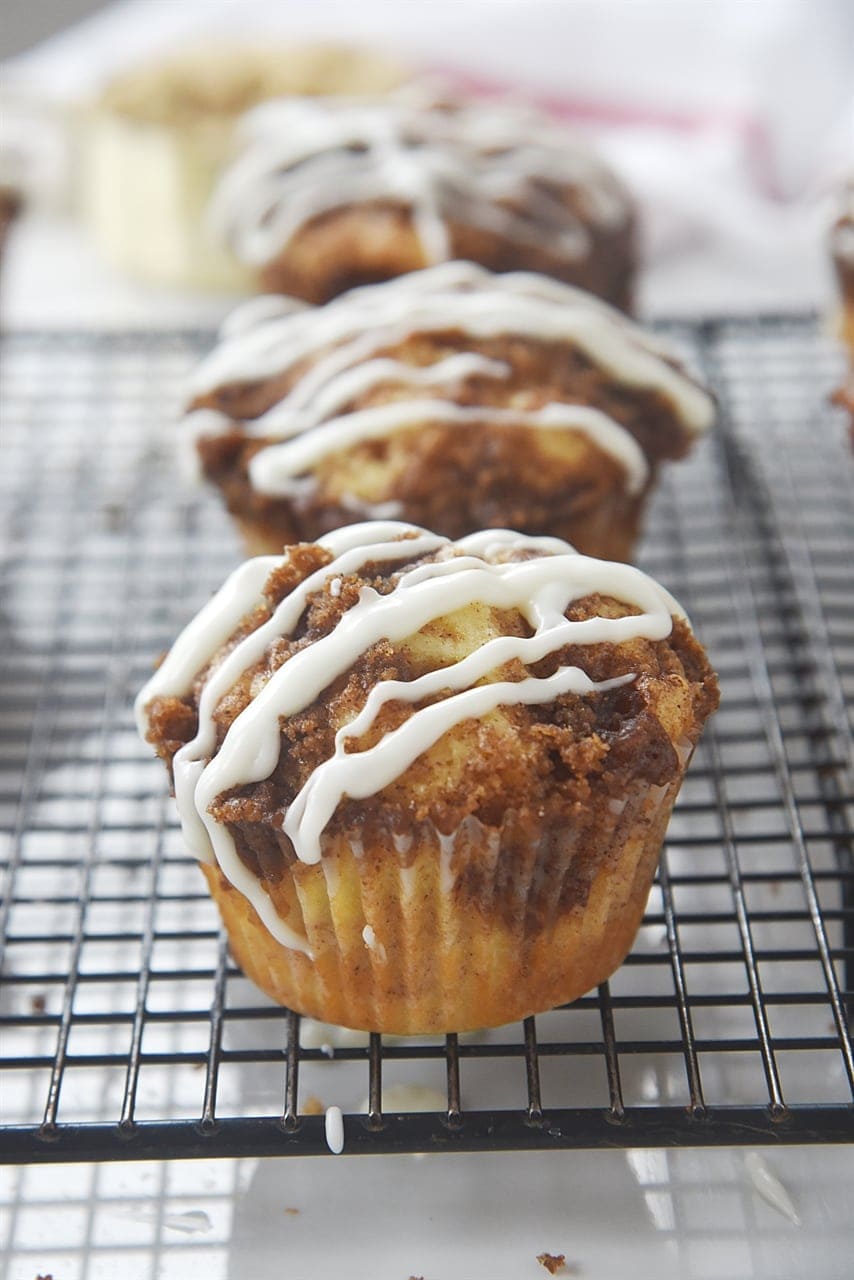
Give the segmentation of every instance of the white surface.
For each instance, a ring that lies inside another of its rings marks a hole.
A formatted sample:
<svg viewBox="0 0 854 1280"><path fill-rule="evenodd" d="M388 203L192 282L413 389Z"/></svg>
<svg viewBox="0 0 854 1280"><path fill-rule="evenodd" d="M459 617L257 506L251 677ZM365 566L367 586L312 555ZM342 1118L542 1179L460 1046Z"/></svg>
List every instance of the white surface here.
<svg viewBox="0 0 854 1280"><path fill-rule="evenodd" d="M582 1280L843 1280L850 1280L852 1239L850 1194L854 1176L854 1152L849 1148L804 1148L759 1152L759 1159L784 1185L802 1222L799 1227L761 1198L754 1186L743 1151L692 1151L578 1152L547 1154L251 1160L0 1170L0 1184L12 1241L7 1280L29 1280L48 1272L57 1280L293 1280L408 1280L545 1280L547 1273L535 1262L538 1253L564 1254Z"/></svg>
<svg viewBox="0 0 854 1280"><path fill-rule="evenodd" d="M232 297L184 294L158 287L141 285L115 273L101 260L83 231L59 214L36 213L22 219L12 230L5 257L0 295L0 311L5 329L25 328L110 329L134 328L166 330L172 328L218 325L238 300Z"/></svg>

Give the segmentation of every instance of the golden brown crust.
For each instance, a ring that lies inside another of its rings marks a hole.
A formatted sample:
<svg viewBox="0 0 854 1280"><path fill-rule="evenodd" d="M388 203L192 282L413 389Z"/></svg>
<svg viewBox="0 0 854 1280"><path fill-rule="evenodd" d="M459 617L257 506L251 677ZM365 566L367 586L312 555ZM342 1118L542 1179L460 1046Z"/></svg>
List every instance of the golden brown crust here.
<svg viewBox="0 0 854 1280"><path fill-rule="evenodd" d="M456 539L477 528L508 527L527 533L557 535L587 554L607 559L628 559L639 528L644 502L661 461L685 455L692 440L663 394L641 387L626 388L569 342L543 342L507 336L476 340L451 331L413 336L376 354L421 367L456 352L471 352L507 364L510 374L499 379L474 374L443 395L464 407L484 406L483 421L464 426L426 420L409 430L351 447L317 467L311 492L289 498L264 495L252 488L247 471L251 457L274 440L247 434L240 421L251 421L279 401L306 371L307 361L264 383L229 385L197 399L192 408L214 408L232 419L233 426L222 435L200 437L197 446L204 474L219 488L232 515L238 520L252 551L278 552L286 544L315 538L360 516L351 491L354 478L379 471L379 488L370 494L372 503L397 502L400 517ZM490 424L489 408L535 410L550 403L587 404L607 414L633 436L647 457L651 474L643 493L628 494L623 470L616 460L583 434L536 432L529 428ZM399 382L386 381L341 407L343 413L392 401L405 393Z"/></svg>
<svg viewBox="0 0 854 1280"><path fill-rule="evenodd" d="M510 706L497 724L490 719L462 722L453 734L465 767L449 767L440 743L427 751L385 789L359 802L344 799L327 827L327 837L351 838L358 831L365 863L388 857L394 833L453 833L470 821L502 832L502 848L510 866L519 851L542 839L545 830L599 819L611 800L623 797L636 786L666 788L682 774L678 743L696 741L701 725L717 704L717 684L704 652L685 623L677 619L667 640L642 640L564 649L531 668L530 673L544 678L560 665L578 665L597 683L633 672L632 684L587 696L567 694L544 706ZM244 863L268 885L278 885L294 863L294 850L281 828L282 814L318 766L333 754L336 729L354 718L378 681L413 680L436 664L411 644L380 641L372 646L308 708L282 722L279 764L268 778L220 797L211 813L230 829ZM400 577L398 567L378 565L339 579L341 593L333 597L328 585L314 596L294 637L275 641L220 702L215 714L218 743L270 675L298 652L330 632L366 586L385 595ZM159 698L149 706L150 740L168 764L181 745L195 735L197 702L204 679L203 671L188 698ZM268 581L266 607L251 614L224 650L262 621L294 584L327 562L329 554L317 547L298 547ZM365 750L408 718L419 705L392 701L383 708L369 733L353 741L352 749ZM633 610L617 601L593 595L574 602L566 615L574 621L593 616L624 616ZM458 881L459 891L483 906L486 873L475 852ZM595 868L581 851L565 892L583 898ZM529 634L520 614L489 611L496 634ZM439 620L423 631L442 644L454 622ZM500 915L514 901L510 885L507 900L493 899ZM503 678L520 679L526 670L510 665ZM397 859L406 867L411 854L403 848Z"/></svg>
<svg viewBox="0 0 854 1280"><path fill-rule="evenodd" d="M561 136L547 116L530 115L509 107L514 126L505 129L500 122L508 103L490 104L422 88L415 101L410 92L387 103L376 100L377 125L362 130L357 121L339 131L349 107L326 107L333 130L310 156L328 163L306 168L301 196L308 196L306 219L283 244L271 238L259 276L264 291L285 293L321 304L351 288L387 280L434 264L425 254L415 193L388 179L389 150L378 142L377 126L406 168L420 165L424 182L414 187L422 197L425 190L445 229L440 257L474 262L496 271L536 271L585 289L626 310L630 309L637 254L635 213L631 196L607 166L586 153L569 132ZM342 189L324 183L325 169L345 152L358 169L360 152L367 152L361 172ZM285 112L277 125L283 140L302 125ZM322 197L316 213L310 213L314 182L320 182ZM526 150L544 148L536 163L525 164ZM444 153L449 163L442 178L436 170L436 158ZM467 167L476 175L471 186L464 175ZM384 177L378 188L373 179L378 168ZM479 180L489 172L498 182Z"/></svg>
<svg viewBox="0 0 854 1280"><path fill-rule="evenodd" d="M282 252L262 269L260 283L266 292L289 294L319 305L354 287L380 282L429 266L408 207L388 200L375 200L359 205L349 205L315 216L301 228ZM450 247L449 258L474 262L497 272L536 271L593 293L625 311L632 310L636 230L633 216L612 229L592 223L586 215L583 190L549 184L547 189L584 225L590 241L588 252L573 260L548 252L549 232L544 226L540 245L522 244L497 233L450 219L447 224Z"/></svg>

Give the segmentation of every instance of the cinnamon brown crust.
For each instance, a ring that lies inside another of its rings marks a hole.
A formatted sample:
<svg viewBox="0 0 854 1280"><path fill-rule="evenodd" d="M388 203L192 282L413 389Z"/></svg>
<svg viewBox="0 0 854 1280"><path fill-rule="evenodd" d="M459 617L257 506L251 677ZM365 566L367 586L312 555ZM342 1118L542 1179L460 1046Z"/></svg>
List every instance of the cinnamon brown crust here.
<svg viewBox="0 0 854 1280"><path fill-rule="evenodd" d="M675 744L683 740L689 749L718 700L717 683L704 652L685 623L676 619L669 638L566 648L528 669L543 678L559 665L578 665L597 683L633 672L633 683L589 695L566 694L547 705L503 707L501 720L465 721L446 736L455 748L450 766L446 741L441 739L384 789L368 799L342 801L327 828L328 839L358 838L364 870L393 856L406 866L434 831L451 834L471 823L501 832L500 881L477 841L457 843L455 894L510 924L520 909L518 875L524 874L526 851L563 826L594 829L609 806L640 788L670 788L685 766ZM244 864L273 890L294 867L295 853L281 826L286 809L317 767L333 754L336 730L353 719L378 681L414 679L436 665L415 643L375 643L307 709L282 721L280 761L269 777L220 796L210 812L228 826ZM329 633L366 587L386 595L399 578L399 565L374 565L336 581L337 596L326 586L314 595L295 635L272 642L261 661L245 672L216 708L217 744L270 676L296 653ZM196 732L198 701L207 671L201 671L187 698L158 698L149 706L149 739L167 763ZM239 637L261 624L288 590L329 561L322 547L297 547L267 582L264 606L250 615L210 665L215 668ZM583 904L600 864L596 840L581 843L561 895L562 908ZM365 750L409 717L419 704L390 702L382 710L368 734L352 741L352 749ZM594 616L622 617L634 610L615 600L593 595L574 602L566 614L572 621ZM530 627L516 611L491 611L490 624L497 634L528 635ZM531 923L554 904L552 889L538 897L534 890L524 904ZM430 640L440 645L455 641L453 617L430 624ZM501 678L520 679L527 671L511 663ZM394 834L416 837L395 850Z"/></svg>
<svg viewBox="0 0 854 1280"><path fill-rule="evenodd" d="M381 476L372 503L395 501L400 517L456 539L477 528L510 527L526 533L551 533L600 558L628 559L637 534L644 503L661 461L684 456L691 440L668 399L653 389L623 386L575 345L505 336L476 340L451 330L443 333L417 334L375 353L412 366L425 366L463 350L505 363L509 369L508 377L469 376L443 395L461 406L484 406L483 422L460 425L428 420L384 438L367 441L327 458L315 471L311 491L285 497L260 494L249 481L250 458L275 440L248 434L244 426L281 400L310 366L306 360L266 382L228 385L196 399L191 408L214 408L232 420L231 428L216 436L201 436L197 445L202 471L220 490L230 511L249 535L252 550L279 551L284 544L315 538L360 516L349 482L369 469ZM646 456L651 474L642 493L629 495L620 463L579 432L568 446L547 432L490 423L489 409L535 410L552 403L592 406L611 417L634 437ZM340 407L342 414L397 400L406 392L402 384L389 379ZM311 363L329 353L325 348Z"/></svg>
<svg viewBox="0 0 854 1280"><path fill-rule="evenodd" d="M260 283L266 292L288 294L319 305L354 287L381 282L429 266L408 207L388 200L374 200L358 205L348 205L315 216L299 230L284 250L261 270ZM632 213L618 226L606 227L591 221L586 214L583 188L539 183L568 213L581 221L590 242L586 253L572 260L548 251L551 227L543 225L539 244L523 243L451 218L446 222L451 258L475 262L496 272L535 271L586 290L625 311L632 311L636 253L636 223Z"/></svg>

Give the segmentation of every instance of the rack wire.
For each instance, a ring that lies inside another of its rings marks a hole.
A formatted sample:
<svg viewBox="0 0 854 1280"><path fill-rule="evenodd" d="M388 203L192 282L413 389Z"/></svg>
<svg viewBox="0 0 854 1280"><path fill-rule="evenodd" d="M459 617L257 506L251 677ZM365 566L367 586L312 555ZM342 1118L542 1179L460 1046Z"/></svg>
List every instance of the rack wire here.
<svg viewBox="0 0 854 1280"><path fill-rule="evenodd" d="M0 836L5 882L0 918L0 1156L10 1162L326 1153L323 1108L342 1106L346 1153L854 1141L854 1069L850 1025L854 980L854 489L843 416L827 404L842 358L811 317L662 324L661 328L712 383L722 403L721 429L662 479L649 521L641 562L684 600L722 678L723 707L708 727L681 795L636 947L610 983L565 1008L484 1034L408 1039L340 1033L269 1004L235 969L197 869L183 848L161 766L135 737L130 702L154 660L240 556L216 499L185 484L176 469L173 424L186 374L210 335L11 335L3 341L0 606Z"/></svg>

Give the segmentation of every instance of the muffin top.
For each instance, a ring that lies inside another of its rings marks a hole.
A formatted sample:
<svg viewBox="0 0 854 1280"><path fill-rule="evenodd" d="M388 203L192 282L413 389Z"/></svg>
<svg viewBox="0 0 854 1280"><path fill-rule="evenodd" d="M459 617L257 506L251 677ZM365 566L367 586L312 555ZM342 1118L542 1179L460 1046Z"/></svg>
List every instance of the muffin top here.
<svg viewBox="0 0 854 1280"><path fill-rule="evenodd" d="M632 205L627 192L611 170L560 124L531 107L517 102L444 100L427 87L412 85L373 101L335 97L313 99L287 98L267 103L249 113L241 124L237 159L223 176L211 208L211 223L245 264L261 267L283 252L305 226L337 210L381 204L404 209L411 217L426 264L451 258L451 223L461 223L538 250L545 240L555 256L573 263L589 253L595 229L614 231L631 223Z"/></svg>
<svg viewBox="0 0 854 1280"><path fill-rule="evenodd" d="M318 486L348 500L355 515L401 515L407 507L375 509L374 502L400 497L420 479L412 465L412 446L429 426L443 429L437 438L442 450L463 449L478 430L528 435L546 455L569 437L593 445L605 470L616 471L631 494L644 490L654 461L683 455L695 435L708 427L715 411L712 398L660 345L620 313L585 292L530 272L496 275L471 263L450 263L347 293L324 307L307 309L287 298L257 298L238 310L225 325L221 341L194 375L189 429L210 475L237 453L255 493L299 499ZM227 439L227 449L210 442Z"/></svg>
<svg viewBox="0 0 854 1280"><path fill-rule="evenodd" d="M419 823L449 835L469 819L497 829L508 810L539 826L570 820L574 807L621 799L637 780L664 787L676 777L717 697L715 678L678 605L666 591L637 569L583 557L562 541L495 530L454 542L410 525L378 522L346 527L318 541L244 563L186 629L136 701L139 730L169 764L185 836L200 860L216 860L229 880L248 897L272 932L290 947L301 943L275 913L263 888L293 862L318 863L328 840L343 833L367 849L404 850Z"/></svg>

